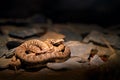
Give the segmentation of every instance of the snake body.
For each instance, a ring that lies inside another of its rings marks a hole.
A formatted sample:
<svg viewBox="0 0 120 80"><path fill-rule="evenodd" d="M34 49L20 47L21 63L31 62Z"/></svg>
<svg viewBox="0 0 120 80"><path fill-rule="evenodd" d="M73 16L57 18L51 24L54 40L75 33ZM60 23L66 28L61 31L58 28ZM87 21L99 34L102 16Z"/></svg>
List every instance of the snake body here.
<svg viewBox="0 0 120 80"><path fill-rule="evenodd" d="M64 43L63 45L64 40L62 39L55 40L53 39L48 39L44 42L49 46L49 48L55 52L58 52L64 49L65 47Z"/></svg>
<svg viewBox="0 0 120 80"><path fill-rule="evenodd" d="M67 53L71 51L66 47L64 51L65 52L56 52L58 53L55 52L49 53L38 55L28 55L30 56L25 55L21 55L23 61L31 63L38 63L46 61L51 59L55 59L66 58L66 56L71 56Z"/></svg>
<svg viewBox="0 0 120 80"><path fill-rule="evenodd" d="M55 60L54 61L58 59L64 59L70 57L70 49L63 44L63 40L62 39L58 40L54 40L52 39L44 41L45 42L35 39L31 40L26 41L22 44L16 48L15 53L16 56L23 61L29 63L40 63L51 60ZM28 51L28 53L25 52Z"/></svg>

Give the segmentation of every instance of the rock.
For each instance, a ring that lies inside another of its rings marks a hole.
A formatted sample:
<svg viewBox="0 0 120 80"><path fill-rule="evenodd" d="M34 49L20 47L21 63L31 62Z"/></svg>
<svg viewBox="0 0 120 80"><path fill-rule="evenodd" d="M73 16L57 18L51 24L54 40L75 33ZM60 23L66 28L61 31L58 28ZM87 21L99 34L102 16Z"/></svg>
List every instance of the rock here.
<svg viewBox="0 0 120 80"><path fill-rule="evenodd" d="M47 63L47 67L53 70L61 70L67 68L65 67L67 66L62 63Z"/></svg>
<svg viewBox="0 0 120 80"><path fill-rule="evenodd" d="M4 56L5 56L8 51L9 50L5 47L0 47L0 58Z"/></svg>
<svg viewBox="0 0 120 80"><path fill-rule="evenodd" d="M103 31L104 33L104 29L100 26L96 25L91 24L93 25L87 24L72 24L69 23L65 24L54 24L51 28L52 31L59 32L61 33L62 31L63 35L66 31L71 32L76 35L76 34L79 35L89 33L93 30ZM77 37L77 39L78 39L78 38Z"/></svg>
<svg viewBox="0 0 120 80"><path fill-rule="evenodd" d="M52 70L47 68L44 68L39 71L39 72L43 74L43 73L47 74L46 73L48 74L55 71Z"/></svg>
<svg viewBox="0 0 120 80"><path fill-rule="evenodd" d="M61 32L63 30L72 31L68 28L72 27L67 25L68 24L52 24L52 27L49 27L49 30L52 31L57 32Z"/></svg>
<svg viewBox="0 0 120 80"><path fill-rule="evenodd" d="M65 36L59 33L53 32L47 32L46 34L40 37L40 40L45 41L43 40L50 39L61 39L65 38Z"/></svg>
<svg viewBox="0 0 120 80"><path fill-rule="evenodd" d="M8 50L6 46L7 40L8 42L7 36L0 36L0 57L4 56L5 54Z"/></svg>
<svg viewBox="0 0 120 80"><path fill-rule="evenodd" d="M84 39L89 33L85 32L87 33L81 33L82 38Z"/></svg>
<svg viewBox="0 0 120 80"><path fill-rule="evenodd" d="M8 50L6 46L7 40L3 40L6 38L2 37L4 38L0 40L0 58L4 56L8 57L12 57L10 56L14 55L14 49L12 49ZM3 42L2 43L2 41L3 41Z"/></svg>
<svg viewBox="0 0 120 80"><path fill-rule="evenodd" d="M6 36L0 36L0 47L2 47L6 46L7 40L8 42L8 37Z"/></svg>
<svg viewBox="0 0 120 80"><path fill-rule="evenodd" d="M95 57L94 55L92 59L91 57L90 64L92 66L99 66L105 63L104 62L98 55L95 55Z"/></svg>
<svg viewBox="0 0 120 80"><path fill-rule="evenodd" d="M0 27L1 31L4 35L8 35L10 31L14 31L18 29L17 28L16 26L5 25L7 26L2 26Z"/></svg>
<svg viewBox="0 0 120 80"><path fill-rule="evenodd" d="M120 34L120 24L116 25L110 26L106 29L106 32L114 34Z"/></svg>
<svg viewBox="0 0 120 80"><path fill-rule="evenodd" d="M78 56L85 59L86 61L89 56L91 49L93 49L97 47L91 43L87 44L82 43L77 41L69 41L64 44L69 47L71 52L71 56Z"/></svg>
<svg viewBox="0 0 120 80"><path fill-rule="evenodd" d="M83 39L83 42L87 42L87 43L91 41L99 44L106 45L104 41L103 40L104 37L110 44L111 45L115 47L116 48L120 48L120 42L119 44L120 39L117 35L105 34L102 33L97 31L92 31L88 36Z"/></svg>
<svg viewBox="0 0 120 80"><path fill-rule="evenodd" d="M7 59L6 60L3 56L1 59L0 57L0 68L8 68L9 66L9 64L11 60L11 58Z"/></svg>
<svg viewBox="0 0 120 80"><path fill-rule="evenodd" d="M69 41L64 44L69 47L71 52L71 56L77 56L81 57L83 61L87 61L89 56L92 49L97 49L98 50L97 55L99 56L108 55L106 56L111 56L112 54L111 50L108 48L95 45L91 43L88 44L82 43L78 41Z"/></svg>
<svg viewBox="0 0 120 80"><path fill-rule="evenodd" d="M12 49L11 49L6 52L5 55L6 58L11 58L15 53L14 54L15 49L16 48Z"/></svg>
<svg viewBox="0 0 120 80"><path fill-rule="evenodd" d="M120 61L120 50L116 50L116 53L112 54L109 58L109 61L116 61L116 62Z"/></svg>
<svg viewBox="0 0 120 80"><path fill-rule="evenodd" d="M111 56L113 53L110 49L105 47L99 46L96 45L96 48L98 51L97 55L102 56L104 55Z"/></svg>
<svg viewBox="0 0 120 80"><path fill-rule="evenodd" d="M42 29L28 28L24 28L24 30L19 31L21 30L17 31L12 31L8 34L12 37L21 38L22 39L30 37L36 35L40 33L43 34L44 32L44 30Z"/></svg>
<svg viewBox="0 0 120 80"><path fill-rule="evenodd" d="M115 67L113 68L118 70L120 67L120 50L117 50L115 54L112 54L109 58L107 62L107 66L110 67Z"/></svg>
<svg viewBox="0 0 120 80"><path fill-rule="evenodd" d="M81 35L78 34L68 30L63 30L59 32L63 34L66 36L65 39L67 41L72 40L76 40L81 41L82 39Z"/></svg>
<svg viewBox="0 0 120 80"><path fill-rule="evenodd" d="M82 60L81 59L80 57L75 57L71 58L66 61L62 63L47 63L47 67L53 70L65 70L65 69L69 70L70 68L70 70L84 67L88 67L88 64L86 63L78 63Z"/></svg>
<svg viewBox="0 0 120 80"><path fill-rule="evenodd" d="M94 24L70 24L66 25L69 26L73 32L76 32L80 34L89 33L93 30L102 31L104 32L104 30L101 26Z"/></svg>
<svg viewBox="0 0 120 80"><path fill-rule="evenodd" d="M0 49L0 58L4 56L7 58L9 58L13 56L14 54L15 48L13 49L8 50L5 46L5 48L3 47L1 48Z"/></svg>
<svg viewBox="0 0 120 80"><path fill-rule="evenodd" d="M6 45L8 49L12 49L16 47L17 47L23 43L19 41L8 41L6 44Z"/></svg>
<svg viewBox="0 0 120 80"><path fill-rule="evenodd" d="M8 36L8 42L6 44L9 42L12 41L23 43L25 41L30 39L26 38L28 39L25 39L16 38ZM7 46L8 45L6 45L6 46Z"/></svg>

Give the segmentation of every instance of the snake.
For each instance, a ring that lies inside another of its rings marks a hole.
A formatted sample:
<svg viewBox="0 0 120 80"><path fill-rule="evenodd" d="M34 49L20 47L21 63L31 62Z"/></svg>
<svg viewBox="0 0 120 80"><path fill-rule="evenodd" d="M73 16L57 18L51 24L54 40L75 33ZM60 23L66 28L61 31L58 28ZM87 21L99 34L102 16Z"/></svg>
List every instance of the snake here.
<svg viewBox="0 0 120 80"><path fill-rule="evenodd" d="M69 47L67 47L63 44L64 40L62 39L55 40L53 39L49 39L45 41L42 41L37 39L34 39L26 41L16 48L15 53L16 56L23 61L29 63L41 63L46 61L53 60L64 59L70 57L70 51ZM27 51L29 52L26 52Z"/></svg>
<svg viewBox="0 0 120 80"><path fill-rule="evenodd" d="M65 41L62 39L48 39L44 42L49 46L50 50L52 50L56 52L61 51L63 48L64 50L64 46L65 47L63 43Z"/></svg>

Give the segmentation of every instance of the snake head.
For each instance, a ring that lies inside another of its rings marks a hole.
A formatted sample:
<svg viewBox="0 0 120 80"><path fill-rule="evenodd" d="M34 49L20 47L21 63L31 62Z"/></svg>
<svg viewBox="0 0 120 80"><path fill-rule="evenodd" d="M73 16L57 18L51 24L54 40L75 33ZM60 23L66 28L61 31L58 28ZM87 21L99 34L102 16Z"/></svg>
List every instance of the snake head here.
<svg viewBox="0 0 120 80"><path fill-rule="evenodd" d="M50 42L52 42L52 44L57 44L55 45L59 44L58 45L63 43L65 41L62 39L54 39Z"/></svg>
<svg viewBox="0 0 120 80"><path fill-rule="evenodd" d="M47 39L49 40L51 44L55 45L59 45L63 43L64 41L64 39Z"/></svg>

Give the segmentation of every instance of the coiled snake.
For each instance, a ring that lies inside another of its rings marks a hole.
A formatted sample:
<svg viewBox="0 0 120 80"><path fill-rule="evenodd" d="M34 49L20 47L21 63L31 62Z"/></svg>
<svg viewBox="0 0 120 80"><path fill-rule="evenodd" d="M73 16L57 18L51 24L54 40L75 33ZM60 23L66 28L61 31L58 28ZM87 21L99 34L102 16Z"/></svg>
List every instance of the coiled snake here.
<svg viewBox="0 0 120 80"><path fill-rule="evenodd" d="M67 60L70 56L70 49L63 44L64 40L62 39L58 39L56 40L52 39L48 39L45 41L44 42L36 39L34 39L26 41L15 49L15 56L19 58L21 60L28 63L40 63L45 62L50 60L54 60L54 61L63 59Z"/></svg>

